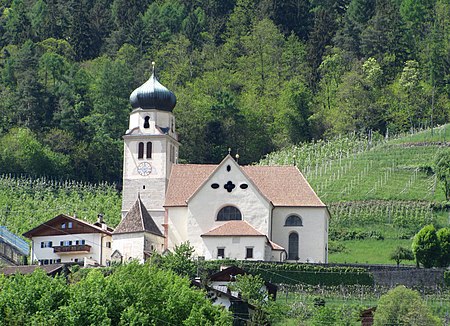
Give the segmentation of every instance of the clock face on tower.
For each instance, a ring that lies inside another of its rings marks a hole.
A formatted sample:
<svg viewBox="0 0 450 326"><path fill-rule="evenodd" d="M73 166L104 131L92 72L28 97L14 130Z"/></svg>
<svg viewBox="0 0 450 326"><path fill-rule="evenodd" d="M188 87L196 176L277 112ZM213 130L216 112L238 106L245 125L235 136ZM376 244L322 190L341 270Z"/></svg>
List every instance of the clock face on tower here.
<svg viewBox="0 0 450 326"><path fill-rule="evenodd" d="M146 162L143 162L139 164L137 168L138 173L143 176L148 176L152 171L152 167L150 163Z"/></svg>

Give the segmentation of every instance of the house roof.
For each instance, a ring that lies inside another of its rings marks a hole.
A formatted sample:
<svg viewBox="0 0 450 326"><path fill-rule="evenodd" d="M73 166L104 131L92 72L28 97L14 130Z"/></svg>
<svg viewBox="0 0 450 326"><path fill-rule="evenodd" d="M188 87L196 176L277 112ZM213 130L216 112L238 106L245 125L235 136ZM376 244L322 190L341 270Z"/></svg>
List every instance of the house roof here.
<svg viewBox="0 0 450 326"><path fill-rule="evenodd" d="M230 221L212 229L209 231L201 235L202 237L205 236L266 236L258 231L245 221L240 220L238 221Z"/></svg>
<svg viewBox="0 0 450 326"><path fill-rule="evenodd" d="M91 233L102 233L110 235L113 233L111 228L104 229L100 227L83 220L64 214L60 214L55 217L24 233L23 236L30 239L34 236L47 235L63 235L68 234ZM69 228L61 229L60 224L66 222L74 222L74 228Z"/></svg>
<svg viewBox="0 0 450 326"><path fill-rule="evenodd" d="M240 166L241 170L268 200L275 206L289 206L326 207L311 187L299 170L294 166ZM168 207L179 206L187 206L187 202L196 191L200 188L216 169L218 165L177 164L176 164L172 168L171 174L166 195L166 200L164 206Z"/></svg>
<svg viewBox="0 0 450 326"><path fill-rule="evenodd" d="M29 274L33 273L36 269L40 269L44 270L47 274L48 275L53 275L63 270L65 265L63 264L53 264L49 265L33 265L19 266L15 266L1 267L0 270L0 274L9 275L18 274L16 273L23 274Z"/></svg>
<svg viewBox="0 0 450 326"><path fill-rule="evenodd" d="M209 281L214 282L233 282L236 280L235 276L238 275L243 275L248 274L246 271L238 267L233 265L222 270L209 276ZM268 290L269 294L271 294L275 299L278 287L274 284L267 281L263 281Z"/></svg>
<svg viewBox="0 0 450 326"><path fill-rule="evenodd" d="M191 280L191 285L201 289L205 288L208 292L212 292L216 293L217 296L224 296L228 298L229 298L230 302L233 301L243 302L247 304L249 308L253 309L255 311L256 307L245 300L237 296L233 295L231 291L227 292L225 292L217 288L212 287L207 285L206 286L202 285L200 281L195 280Z"/></svg>
<svg viewBox="0 0 450 326"><path fill-rule="evenodd" d="M162 233L159 229L156 224L139 197L134 204L124 217L116 228L113 234L133 233L140 232L147 232L163 237Z"/></svg>
<svg viewBox="0 0 450 326"><path fill-rule="evenodd" d="M270 247L271 245L272 250L284 251L285 249L285 248L279 245L272 241L268 240Z"/></svg>

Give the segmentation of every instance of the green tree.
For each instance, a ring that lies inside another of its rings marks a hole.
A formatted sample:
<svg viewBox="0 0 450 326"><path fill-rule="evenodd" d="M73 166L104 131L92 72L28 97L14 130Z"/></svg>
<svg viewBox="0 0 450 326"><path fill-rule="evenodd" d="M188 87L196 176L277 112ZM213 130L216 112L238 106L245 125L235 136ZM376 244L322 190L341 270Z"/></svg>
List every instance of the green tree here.
<svg viewBox="0 0 450 326"><path fill-rule="evenodd" d="M440 253L440 247L436 231L433 225L427 225L420 230L415 236L412 245L412 251L414 254L417 266L421 263L425 268L429 268L437 265L439 259Z"/></svg>
<svg viewBox="0 0 450 326"><path fill-rule="evenodd" d="M399 246L390 254L390 259L395 261L398 267L400 265L401 261L406 260L414 260L414 256L412 252L409 248L406 248Z"/></svg>
<svg viewBox="0 0 450 326"><path fill-rule="evenodd" d="M364 57L374 57L380 63L381 67L385 74L385 80L393 80L396 75L401 69L402 64L406 61L406 55L409 51L410 46L404 23L399 12L399 5L397 1L385 0L376 0L375 13L368 22L366 27L361 33L361 52Z"/></svg>
<svg viewBox="0 0 450 326"><path fill-rule="evenodd" d="M172 271L177 274L181 276L186 276L191 278L196 275L196 266L193 260L192 255L194 252L194 247L190 246L189 241L175 246L173 252L169 252L162 256L156 256L156 261L161 268Z"/></svg>
<svg viewBox="0 0 450 326"><path fill-rule="evenodd" d="M205 162L210 163L216 163L222 160L228 148L238 149L243 148L243 141L242 137L243 133L239 131L245 130L245 121L237 106L236 101L232 94L226 91L220 91L214 96L215 102L210 109L211 120L207 124L204 133L205 140L204 140L207 150L205 157Z"/></svg>
<svg viewBox="0 0 450 326"><path fill-rule="evenodd" d="M441 252L439 260L439 265L442 267L448 267L450 264L450 228L446 227L447 228L442 228L437 231L437 236L439 241L440 247Z"/></svg>
<svg viewBox="0 0 450 326"><path fill-rule="evenodd" d="M47 276L43 270L37 269L34 273L27 275L17 274L13 276L5 277L3 274L0 278L0 287L2 290L0 294L0 319L2 324L7 325L27 325L33 324L58 325L58 308L66 303L69 293L64 276L58 276L54 278Z"/></svg>
<svg viewBox="0 0 450 326"><path fill-rule="evenodd" d="M403 325L420 326L425 325L429 326L436 325L441 325L439 318L435 317L416 291L410 290L403 286L398 286L381 297L378 303L376 311L374 315L374 326L395 325Z"/></svg>
<svg viewBox="0 0 450 326"><path fill-rule="evenodd" d="M58 39L62 39L64 36L64 30L67 26L66 18L64 15L64 4L58 0L37 0L33 4L29 13L29 17L31 24L34 37L38 40L44 40L52 37Z"/></svg>
<svg viewBox="0 0 450 326"><path fill-rule="evenodd" d="M296 144L311 139L311 132L309 124L309 118L311 114L311 108L312 95L305 83L304 83L297 78L294 78L287 82L283 88L280 97L280 105L278 110L274 115L274 125L272 133L274 136L274 140L275 146L280 147L292 144Z"/></svg>
<svg viewBox="0 0 450 326"><path fill-rule="evenodd" d="M309 80L311 89L315 91L320 79L319 70L318 70L323 58L327 53L326 52L327 47L331 44L332 40L337 28L337 12L338 2L334 0L319 1L319 4L313 9L314 15L314 26L310 32L308 42L308 53L307 58L310 69L310 76Z"/></svg>
<svg viewBox="0 0 450 326"><path fill-rule="evenodd" d="M338 30L334 39L336 45L345 51L357 58L361 58L361 32L366 28L368 20L373 16L375 7L375 0L351 0L349 4L343 20L342 27Z"/></svg>
<svg viewBox="0 0 450 326"><path fill-rule="evenodd" d="M60 153L55 153L48 147L41 144L35 135L29 129L23 128L13 128L6 134L0 138L0 154L1 170L5 173L24 173L39 176L45 175L54 176L61 175L69 170L68 167L69 161L68 156Z"/></svg>
<svg viewBox="0 0 450 326"><path fill-rule="evenodd" d="M111 325L111 319L108 315L108 307L107 302L109 301L108 294L105 290L108 284L108 280L104 276L100 270L96 269L90 271L85 278L70 287L70 296L66 304L60 308L59 315L66 325L76 326L74 325Z"/></svg>
<svg viewBox="0 0 450 326"><path fill-rule="evenodd" d="M445 194L446 200L450 200L450 150L443 150L438 152L434 160L434 171L437 178L441 181L443 188Z"/></svg>
<svg viewBox="0 0 450 326"><path fill-rule="evenodd" d="M236 281L230 284L230 289L239 293L244 300L256 307L256 311L252 315L250 324L255 326L269 324L280 318L282 313L284 310L282 304L278 304L268 295L264 280L258 275L245 274L236 276Z"/></svg>
<svg viewBox="0 0 450 326"><path fill-rule="evenodd" d="M10 7L6 9L3 13L6 19L5 26L5 34L4 36L8 41L10 43L19 45L24 43L30 39L32 34L31 28L31 24L27 14L27 7L25 1L21 0L13 0Z"/></svg>

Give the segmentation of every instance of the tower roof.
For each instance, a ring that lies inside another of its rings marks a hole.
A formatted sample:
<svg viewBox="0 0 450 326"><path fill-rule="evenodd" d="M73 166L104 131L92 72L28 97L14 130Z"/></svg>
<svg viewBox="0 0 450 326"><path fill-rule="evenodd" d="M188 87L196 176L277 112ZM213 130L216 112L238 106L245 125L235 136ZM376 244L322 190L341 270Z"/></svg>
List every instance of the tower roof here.
<svg viewBox="0 0 450 326"><path fill-rule="evenodd" d="M130 96L130 102L133 108L150 109L154 109L166 111L172 111L176 104L176 98L173 92L167 89L167 88L160 84L155 75L154 62L153 65L153 71L151 77L142 85L133 91Z"/></svg>
<svg viewBox="0 0 450 326"><path fill-rule="evenodd" d="M163 235L159 229L156 224L139 197L134 204L121 221L113 233L114 234L132 233L143 232L147 232L163 237Z"/></svg>

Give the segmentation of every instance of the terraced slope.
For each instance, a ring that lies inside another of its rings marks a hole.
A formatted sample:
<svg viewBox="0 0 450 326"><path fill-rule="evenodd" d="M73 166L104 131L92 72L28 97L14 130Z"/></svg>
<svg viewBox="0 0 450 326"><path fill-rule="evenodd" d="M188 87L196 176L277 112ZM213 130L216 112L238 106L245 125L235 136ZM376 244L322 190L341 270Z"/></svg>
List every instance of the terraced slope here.
<svg viewBox="0 0 450 326"><path fill-rule="evenodd" d="M390 263L389 254L398 245L409 247L413 235L423 226L429 223L433 223L440 227L449 225L449 216L442 186L433 173L433 163L436 153L450 145L450 124L437 128L407 135L390 140L383 139L348 137L294 147L270 155L260 164L296 164L306 177L323 201L329 206L332 217L330 225L330 261L344 262Z"/></svg>

